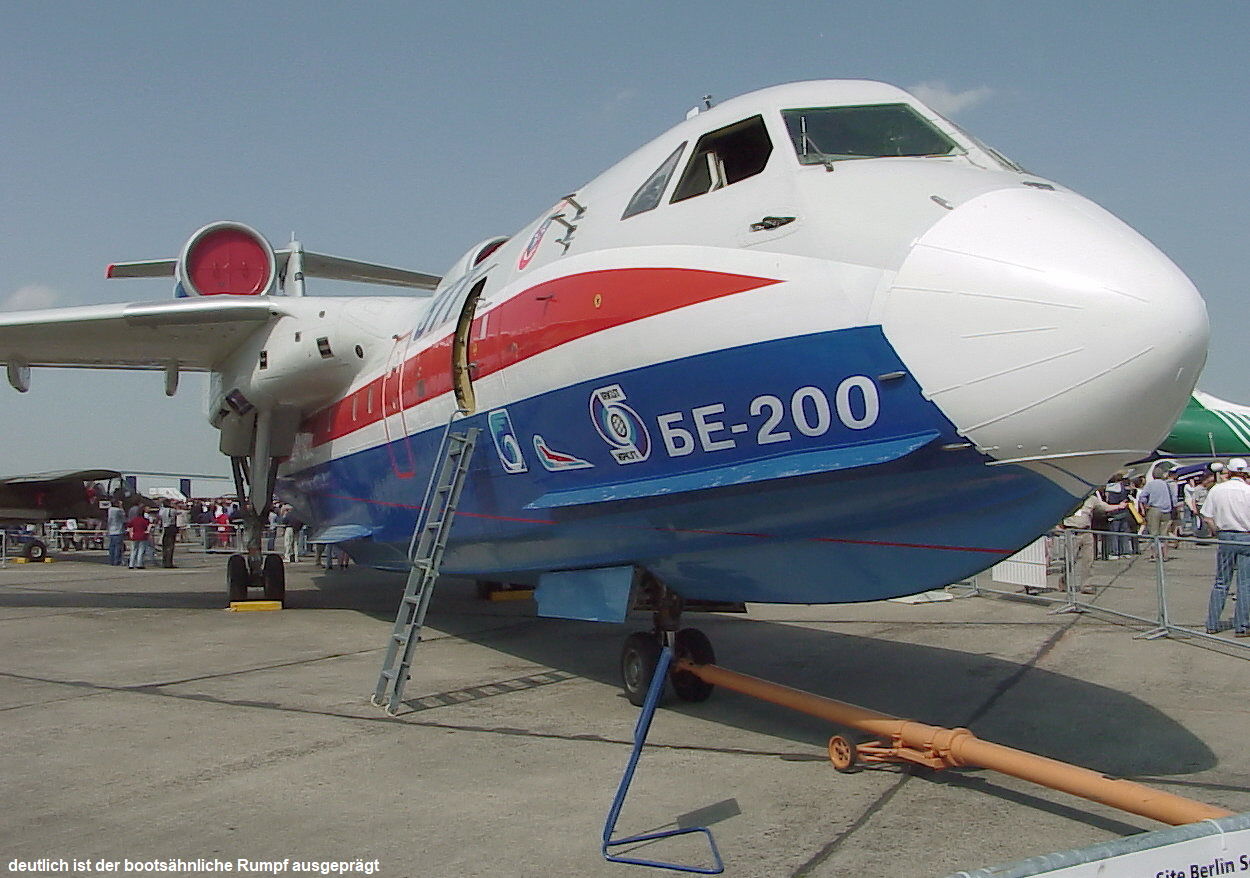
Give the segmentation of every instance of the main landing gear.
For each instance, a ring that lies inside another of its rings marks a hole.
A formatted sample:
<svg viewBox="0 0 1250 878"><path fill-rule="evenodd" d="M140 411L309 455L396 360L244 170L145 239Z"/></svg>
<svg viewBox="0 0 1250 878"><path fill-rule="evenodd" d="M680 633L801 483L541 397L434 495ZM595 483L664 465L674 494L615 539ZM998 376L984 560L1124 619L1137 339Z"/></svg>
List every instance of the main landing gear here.
<svg viewBox="0 0 1250 878"><path fill-rule="evenodd" d="M230 556L226 567L228 596L229 602L244 601L248 600L248 588L259 588L263 590L264 600L282 602L285 598L285 578L284 563L281 555L274 553L256 554L256 555L237 553Z"/></svg>
<svg viewBox="0 0 1250 878"><path fill-rule="evenodd" d="M698 664L715 664L715 656L710 640L697 628L680 628L680 617L683 607L683 599L647 573L641 583L642 597L654 607L654 630L650 632L635 632L626 638L620 658L621 679L626 696L632 705L642 707L665 642L672 648L673 656L669 680L672 690L680 700L688 702L703 702L711 696L715 687L686 671L675 669L683 658Z"/></svg>
<svg viewBox="0 0 1250 878"><path fill-rule="evenodd" d="M233 602L247 601L249 589L258 588L262 590L264 600L283 603L285 598L285 570L282 556L275 553L264 553L261 549L265 526L271 506L278 461L264 458L263 473L255 473L246 457L236 456L231 458L238 498L248 498L243 503L244 542L245 552L230 555L226 570L228 601Z"/></svg>

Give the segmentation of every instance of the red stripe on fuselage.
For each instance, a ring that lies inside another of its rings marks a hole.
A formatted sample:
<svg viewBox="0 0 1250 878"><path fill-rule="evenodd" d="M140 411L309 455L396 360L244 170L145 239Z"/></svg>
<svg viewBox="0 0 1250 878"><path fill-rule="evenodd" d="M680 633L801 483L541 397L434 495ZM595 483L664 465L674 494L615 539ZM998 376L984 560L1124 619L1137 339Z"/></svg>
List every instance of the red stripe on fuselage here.
<svg viewBox="0 0 1250 878"><path fill-rule="evenodd" d="M479 379L521 361L601 331L710 300L774 284L780 280L692 269L670 268L633 268L601 270L563 277L537 285L513 297L473 322L469 359L476 364L472 377ZM451 391L451 334L447 334L394 369L306 419L302 429L312 434L315 447Z"/></svg>

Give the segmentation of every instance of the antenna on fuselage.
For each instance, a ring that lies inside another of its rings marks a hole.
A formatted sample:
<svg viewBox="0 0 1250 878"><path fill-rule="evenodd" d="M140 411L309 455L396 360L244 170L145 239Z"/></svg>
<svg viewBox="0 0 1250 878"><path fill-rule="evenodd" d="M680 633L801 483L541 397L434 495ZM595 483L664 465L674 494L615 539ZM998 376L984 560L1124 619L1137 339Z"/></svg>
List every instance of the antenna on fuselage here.
<svg viewBox="0 0 1250 878"><path fill-rule="evenodd" d="M704 106L696 105L689 110L686 115L686 119L692 119L700 113L713 107L713 95L707 94L701 97Z"/></svg>

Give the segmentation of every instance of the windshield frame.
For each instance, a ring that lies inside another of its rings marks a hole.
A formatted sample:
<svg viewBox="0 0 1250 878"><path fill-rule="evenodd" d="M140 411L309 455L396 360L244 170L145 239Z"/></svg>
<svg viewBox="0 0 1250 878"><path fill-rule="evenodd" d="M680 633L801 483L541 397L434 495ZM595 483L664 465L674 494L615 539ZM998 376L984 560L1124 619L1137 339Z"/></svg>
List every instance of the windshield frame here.
<svg viewBox="0 0 1250 878"><path fill-rule="evenodd" d="M950 157L966 154L964 146L911 105L904 102L793 108L781 110L782 119L796 156L801 165L823 165L827 167L838 161L886 158ZM823 121L824 125L812 126L812 119ZM821 146L834 149L827 153ZM892 139L894 147L885 147ZM836 120L844 124L833 125Z"/></svg>

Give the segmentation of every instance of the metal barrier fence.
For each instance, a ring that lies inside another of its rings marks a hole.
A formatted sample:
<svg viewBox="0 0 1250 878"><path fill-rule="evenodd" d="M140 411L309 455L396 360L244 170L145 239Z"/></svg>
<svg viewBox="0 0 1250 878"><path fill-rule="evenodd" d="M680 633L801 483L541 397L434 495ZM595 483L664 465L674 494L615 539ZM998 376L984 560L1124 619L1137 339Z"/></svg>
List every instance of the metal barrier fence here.
<svg viewBox="0 0 1250 878"><path fill-rule="evenodd" d="M179 529L177 548L178 552L207 553L233 553L245 551L243 526L239 524L220 525L213 524L194 524ZM75 544L79 549L92 550L107 550L108 535L104 529L79 529L71 531L60 527L54 522L48 525L47 544L52 551L65 551ZM283 528L267 528L262 538L262 548L266 551L283 552ZM300 556L308 554L307 530L302 528L298 535L297 551ZM159 550L161 537L159 529L154 529L151 538L154 545Z"/></svg>
<svg viewBox="0 0 1250 878"><path fill-rule="evenodd" d="M1133 535L1101 530L1063 529L1050 534L1044 587L1007 588L987 570L966 582L977 595L1028 595L1029 599L1054 604L1053 613L1091 612L1146 629L1134 635L1138 638L1183 637L1230 649L1234 655L1250 658L1250 637L1236 637L1231 619L1237 603L1236 570L1231 564L1227 574L1227 597L1219 625L1213 634L1207 631L1208 606L1217 571L1217 555L1221 546L1246 548L1246 544L1196 537ZM1106 552L1107 547L1128 545L1133 549L1123 556Z"/></svg>
<svg viewBox="0 0 1250 878"><path fill-rule="evenodd" d="M242 524L192 524L179 530L174 552L184 558L188 555L232 554L245 551ZM69 530L59 526L60 522L48 522L40 538L50 553L81 552L109 552L109 533L100 528L83 528ZM0 568L8 567L10 560L25 558L24 547L29 540L16 538L0 529ZM267 552L285 552L283 528L267 528L261 538L261 549ZM296 538L296 557L302 558L312 553L307 540L307 529L301 529ZM159 528L154 528L150 541L155 557L159 557L161 550L161 533ZM129 557L130 540L124 540L123 558Z"/></svg>

